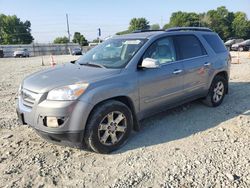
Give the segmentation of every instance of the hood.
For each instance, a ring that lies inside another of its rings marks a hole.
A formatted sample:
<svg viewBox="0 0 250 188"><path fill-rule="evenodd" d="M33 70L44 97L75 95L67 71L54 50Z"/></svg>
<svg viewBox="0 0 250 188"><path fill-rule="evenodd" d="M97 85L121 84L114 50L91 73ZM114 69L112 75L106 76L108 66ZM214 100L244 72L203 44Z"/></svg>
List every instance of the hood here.
<svg viewBox="0 0 250 188"><path fill-rule="evenodd" d="M232 47L239 47L240 43L235 43L237 44L233 44Z"/></svg>
<svg viewBox="0 0 250 188"><path fill-rule="evenodd" d="M250 40L245 40L247 41L244 41L238 44L241 46L245 46L249 44L250 44Z"/></svg>
<svg viewBox="0 0 250 188"><path fill-rule="evenodd" d="M84 82L89 83L110 77L112 75L121 73L121 69L110 69L86 66L77 64L67 63L67 64L56 66L56 67L41 71L33 74L27 77L23 80L23 88L38 93L44 93L51 90L52 89L63 86L73 84L77 82Z"/></svg>

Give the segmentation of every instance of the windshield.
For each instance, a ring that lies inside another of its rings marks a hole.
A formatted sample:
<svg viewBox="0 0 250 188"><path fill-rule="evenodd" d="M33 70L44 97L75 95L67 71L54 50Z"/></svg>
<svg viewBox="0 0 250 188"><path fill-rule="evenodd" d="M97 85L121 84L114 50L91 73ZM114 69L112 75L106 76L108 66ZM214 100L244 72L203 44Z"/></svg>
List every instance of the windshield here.
<svg viewBox="0 0 250 188"><path fill-rule="evenodd" d="M241 43L248 45L246 44L250 44L250 40L247 40Z"/></svg>
<svg viewBox="0 0 250 188"><path fill-rule="evenodd" d="M99 65L106 68L121 68L125 67L130 60L136 53L141 47L144 44L145 40L137 39L109 39L94 48L81 57L77 62L81 65L88 64L94 64Z"/></svg>
<svg viewBox="0 0 250 188"><path fill-rule="evenodd" d="M16 51L25 51L27 49L21 48Z"/></svg>

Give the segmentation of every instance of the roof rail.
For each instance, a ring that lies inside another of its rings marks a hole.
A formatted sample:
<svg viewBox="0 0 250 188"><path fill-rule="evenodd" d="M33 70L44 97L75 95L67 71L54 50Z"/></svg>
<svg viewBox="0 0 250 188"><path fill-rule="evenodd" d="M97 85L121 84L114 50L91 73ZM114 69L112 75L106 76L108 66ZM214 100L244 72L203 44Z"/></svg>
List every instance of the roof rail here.
<svg viewBox="0 0 250 188"><path fill-rule="evenodd" d="M131 33L136 33L149 32L163 31L166 31L164 29L154 30L146 29L142 29L144 30L136 30Z"/></svg>
<svg viewBox="0 0 250 188"><path fill-rule="evenodd" d="M210 32L214 32L210 29L205 27L176 27L172 28L165 30L166 32L181 31L201 31Z"/></svg>

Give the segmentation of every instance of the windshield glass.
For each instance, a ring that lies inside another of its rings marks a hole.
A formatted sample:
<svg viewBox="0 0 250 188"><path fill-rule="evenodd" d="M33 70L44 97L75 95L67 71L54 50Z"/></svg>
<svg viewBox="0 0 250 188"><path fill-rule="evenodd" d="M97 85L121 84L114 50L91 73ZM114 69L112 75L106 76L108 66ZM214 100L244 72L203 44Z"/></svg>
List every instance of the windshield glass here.
<svg viewBox="0 0 250 188"><path fill-rule="evenodd" d="M109 39L94 48L81 57L77 62L81 65L86 64L97 64L107 68L121 68L125 67L130 60L136 53L141 47L144 44L145 40L137 39Z"/></svg>
<svg viewBox="0 0 250 188"><path fill-rule="evenodd" d="M250 44L250 40L247 40L242 43L247 45L248 44Z"/></svg>

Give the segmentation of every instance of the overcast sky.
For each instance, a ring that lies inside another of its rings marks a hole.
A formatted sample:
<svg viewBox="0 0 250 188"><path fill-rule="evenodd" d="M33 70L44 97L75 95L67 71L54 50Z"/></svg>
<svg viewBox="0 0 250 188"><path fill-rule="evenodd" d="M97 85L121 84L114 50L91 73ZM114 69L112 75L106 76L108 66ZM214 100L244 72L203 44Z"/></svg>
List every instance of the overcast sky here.
<svg viewBox="0 0 250 188"><path fill-rule="evenodd" d="M244 11L250 19L250 1L248 0L199 0L156 0L152 1L148 0L40 0L0 0L0 13L11 15L16 15L24 21L29 19L31 22L32 34L35 38L35 42L52 42L55 37L62 36L67 36L66 19L66 12L69 15L70 31L72 35L76 31L80 31L89 41L97 37L97 28L102 28L102 39L119 31L126 30L128 27L130 19L134 17L144 17L150 21L150 24L159 23L161 26L168 22L172 12L179 11L198 12L205 12L211 9L215 9L220 6L226 6L231 11Z"/></svg>

